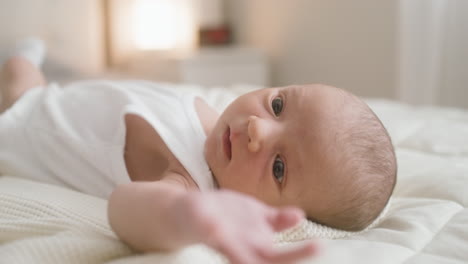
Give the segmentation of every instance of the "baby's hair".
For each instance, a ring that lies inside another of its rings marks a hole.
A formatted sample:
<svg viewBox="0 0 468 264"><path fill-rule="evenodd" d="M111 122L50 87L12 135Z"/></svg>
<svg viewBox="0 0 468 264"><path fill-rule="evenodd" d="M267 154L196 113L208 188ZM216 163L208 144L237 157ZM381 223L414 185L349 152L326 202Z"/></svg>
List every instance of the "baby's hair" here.
<svg viewBox="0 0 468 264"><path fill-rule="evenodd" d="M394 149L389 134L380 120L368 106L358 98L351 95L352 99L348 102L353 111L357 111L356 117L345 121L344 130L337 132L336 137L336 145L339 146L338 155L333 161L341 166L334 171L344 180L339 182L333 206L318 219L313 219L318 222L332 227L350 231L359 231L370 225L380 214L387 204L395 186L397 169Z"/></svg>

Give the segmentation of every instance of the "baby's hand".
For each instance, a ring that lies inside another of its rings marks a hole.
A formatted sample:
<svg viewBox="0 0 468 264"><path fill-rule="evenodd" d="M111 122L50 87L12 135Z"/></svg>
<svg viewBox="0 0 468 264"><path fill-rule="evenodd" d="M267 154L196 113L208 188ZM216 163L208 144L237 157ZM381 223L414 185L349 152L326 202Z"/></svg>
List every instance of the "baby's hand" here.
<svg viewBox="0 0 468 264"><path fill-rule="evenodd" d="M181 203L186 210L180 210L180 224L185 232L189 232L193 237L217 250L226 256L230 262L235 264L276 263L290 263L312 255L317 251L315 245L309 242L299 248L287 250L278 250L273 247L274 232L280 231L295 225L303 218L303 212L299 209L290 207L279 209L268 206L251 197L231 191L218 191L205 193L197 192L190 193Z"/></svg>

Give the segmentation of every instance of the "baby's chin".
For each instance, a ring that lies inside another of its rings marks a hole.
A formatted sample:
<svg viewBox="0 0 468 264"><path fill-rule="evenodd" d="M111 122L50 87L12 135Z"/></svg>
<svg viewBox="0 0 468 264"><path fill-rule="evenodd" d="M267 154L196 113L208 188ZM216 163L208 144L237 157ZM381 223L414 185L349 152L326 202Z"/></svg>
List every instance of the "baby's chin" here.
<svg viewBox="0 0 468 264"><path fill-rule="evenodd" d="M219 189L222 188L219 183L216 177L216 176L211 169L210 167L210 170L213 181L215 189Z"/></svg>
<svg viewBox="0 0 468 264"><path fill-rule="evenodd" d="M214 184L216 189L220 188L219 181L218 183L217 173L215 173L211 159L211 157L213 154L214 153L212 149L210 148L213 148L213 144L210 144L210 135L207 136L207 139L204 145L204 154L205 160L209 168Z"/></svg>

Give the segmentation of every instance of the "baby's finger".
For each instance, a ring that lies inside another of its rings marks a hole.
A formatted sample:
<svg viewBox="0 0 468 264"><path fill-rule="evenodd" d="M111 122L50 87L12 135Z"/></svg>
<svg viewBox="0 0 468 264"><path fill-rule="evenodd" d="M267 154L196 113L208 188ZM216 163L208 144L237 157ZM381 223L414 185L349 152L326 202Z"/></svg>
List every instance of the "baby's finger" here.
<svg viewBox="0 0 468 264"><path fill-rule="evenodd" d="M274 249L270 248L261 250L260 249L258 253L266 262L271 263L289 263L294 262L303 258L312 256L318 254L318 248L316 244L312 242L308 242L298 247L285 249Z"/></svg>
<svg viewBox="0 0 468 264"><path fill-rule="evenodd" d="M291 207L287 207L285 208L277 209L273 210L269 218L269 221L273 228L275 232L278 232L283 230L294 226L304 219L304 215L303 211L297 208Z"/></svg>

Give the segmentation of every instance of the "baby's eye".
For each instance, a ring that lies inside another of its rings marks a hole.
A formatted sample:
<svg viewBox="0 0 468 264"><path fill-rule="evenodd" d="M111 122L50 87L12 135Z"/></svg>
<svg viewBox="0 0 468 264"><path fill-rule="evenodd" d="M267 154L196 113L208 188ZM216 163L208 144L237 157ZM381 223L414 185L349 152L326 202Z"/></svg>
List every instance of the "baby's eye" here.
<svg viewBox="0 0 468 264"><path fill-rule="evenodd" d="M275 116L279 116L281 114L283 107L283 99L281 97L277 97L273 99L271 104L273 111L275 115Z"/></svg>
<svg viewBox="0 0 468 264"><path fill-rule="evenodd" d="M281 184L283 182L284 176L284 163L279 156L277 156L273 164L273 175L277 181Z"/></svg>

